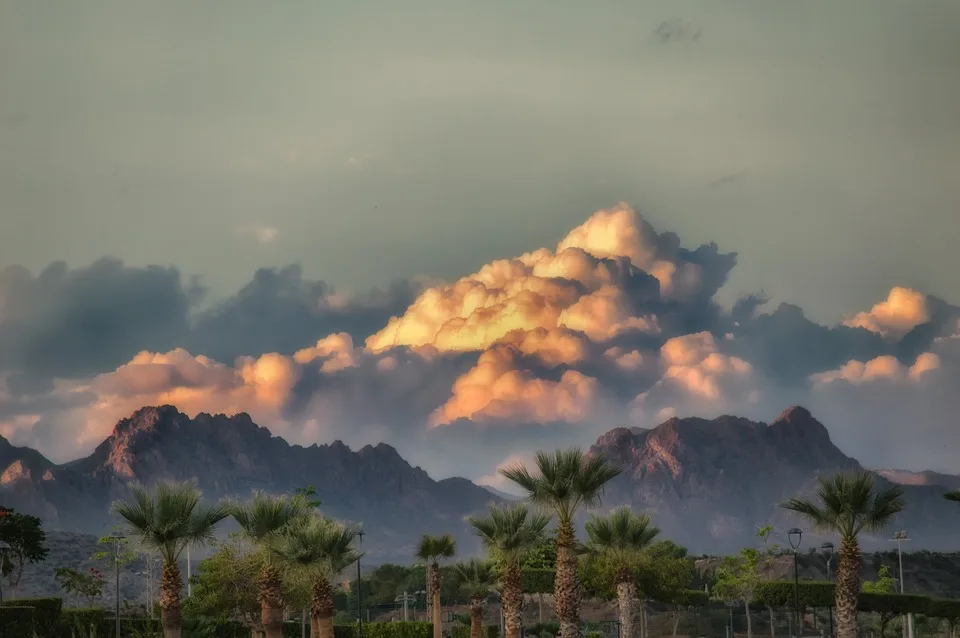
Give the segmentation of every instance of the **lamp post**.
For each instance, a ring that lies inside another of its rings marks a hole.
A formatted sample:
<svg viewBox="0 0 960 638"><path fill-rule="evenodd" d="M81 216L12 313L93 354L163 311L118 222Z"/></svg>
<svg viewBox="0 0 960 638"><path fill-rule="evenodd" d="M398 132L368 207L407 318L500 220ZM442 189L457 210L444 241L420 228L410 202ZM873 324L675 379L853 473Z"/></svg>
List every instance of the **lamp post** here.
<svg viewBox="0 0 960 638"><path fill-rule="evenodd" d="M799 597L799 582L798 559L798 551L802 538L802 530L798 528L791 528L788 533L788 539L794 555L795 577L795 610L796 634L797 638L802 638L802 633Z"/></svg>
<svg viewBox="0 0 960 638"><path fill-rule="evenodd" d="M363 637L363 632L362 607L361 596L362 598L361 585L361 576L360 557L358 554L357 563L357 601L358 623L358 636ZM365 533L361 530L357 532L358 540L358 545L362 545L362 539Z"/></svg>
<svg viewBox="0 0 960 638"><path fill-rule="evenodd" d="M900 593L904 594L904 579L901 543L910 540L905 529L896 532L891 540L897 543L897 548L899 569ZM907 614L907 621L903 629L903 632L906 638L913 638L912 614Z"/></svg>
<svg viewBox="0 0 960 638"><path fill-rule="evenodd" d="M0 607L2 607L3 602L2 581L2 577L5 566L6 555L10 549L10 545L4 541L0 541ZM0 628L0 636L6 637L6 618L4 618L2 625Z"/></svg>
<svg viewBox="0 0 960 638"><path fill-rule="evenodd" d="M831 542L826 542L821 545L821 551L826 558L827 574L828 581L832 582L831 565L834 550L834 546ZM833 619L833 606L832 604L828 607L830 627L829 637L832 638L834 630Z"/></svg>
<svg viewBox="0 0 960 638"><path fill-rule="evenodd" d="M116 623L116 634L115 638L120 638L120 582L119 578L120 566L119 557L120 559L120 544L126 537L118 533L114 533L109 538L113 539L115 544L115 589L116 599L115 603Z"/></svg>

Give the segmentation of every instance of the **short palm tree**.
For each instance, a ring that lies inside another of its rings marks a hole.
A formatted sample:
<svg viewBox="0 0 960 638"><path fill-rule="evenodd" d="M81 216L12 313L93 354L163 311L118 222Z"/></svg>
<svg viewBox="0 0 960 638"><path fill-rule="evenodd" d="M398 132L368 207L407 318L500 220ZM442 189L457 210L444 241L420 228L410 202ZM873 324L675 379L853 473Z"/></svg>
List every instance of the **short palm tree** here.
<svg viewBox="0 0 960 638"><path fill-rule="evenodd" d="M863 531L879 531L885 528L904 507L903 488L897 485L877 487L872 473L861 471L850 475L839 474L829 478L823 477L819 479L816 502L794 498L784 503L783 507L799 514L808 520L816 529L839 534L841 541L839 561L836 575L835 598L837 638L856 638L858 631L857 605L860 588L860 550L858 536Z"/></svg>
<svg viewBox="0 0 960 638"><path fill-rule="evenodd" d="M440 592L441 580L439 568L439 560L453 557L456 552L456 545L454 539L448 534L437 536L425 535L421 537L416 555L418 559L424 561L427 567L427 593L432 606L433 632L434 638L442 638L442 621L440 603Z"/></svg>
<svg viewBox="0 0 960 638"><path fill-rule="evenodd" d="M587 522L588 546L591 553L607 559L614 572L614 578L616 585L622 638L633 638L633 620L634 616L633 603L636 598L636 589L637 567L642 554L659 534L660 530L653 525L649 516L642 514L634 514L627 506L615 510L606 517L593 517Z"/></svg>
<svg viewBox="0 0 960 638"><path fill-rule="evenodd" d="M214 539L216 525L229 515L229 510L223 505L202 506L202 493L192 484L161 482L151 491L140 485L130 486L130 500L117 502L113 509L124 521L131 535L138 538L143 548L158 552L163 562L160 597L161 621L165 638L181 638L181 592L183 584L177 560L188 545L202 545Z"/></svg>
<svg viewBox="0 0 960 638"><path fill-rule="evenodd" d="M359 529L326 517L312 516L295 522L283 533L273 538L271 542L271 550L297 573L311 579L310 623L311 627L310 638L334 638L333 618L334 614L333 581L362 556L355 547Z"/></svg>
<svg viewBox="0 0 960 638"><path fill-rule="evenodd" d="M580 507L595 507L601 503L604 486L622 471L608 464L605 458L599 455L586 455L578 447L563 451L559 450L552 454L538 452L535 458L538 473L533 475L522 463L501 469L501 474L525 490L530 501L553 512L557 517L557 558L554 591L557 616L560 624L559 638L576 638L579 634L581 593L576 540L573 523L574 517Z"/></svg>
<svg viewBox="0 0 960 638"><path fill-rule="evenodd" d="M263 564L258 580L258 597L261 607L261 622L267 638L282 638L284 605L283 592L284 580L275 554L271 549L271 542L291 526L295 522L308 516L309 508L303 500L286 496L273 496L257 491L253 495L250 501L245 503L239 502L231 503L229 507L232 516L240 526L244 537L260 549L263 554Z"/></svg>
<svg viewBox="0 0 960 638"><path fill-rule="evenodd" d="M482 544L500 569L501 601L504 613L506 629L506 638L520 638L523 595L520 563L525 554L534 549L543 536L543 531L549 522L549 517L531 513L526 505L520 503L502 507L498 506L491 507L487 518L469 518L468 520L481 540Z"/></svg>
<svg viewBox="0 0 960 638"><path fill-rule="evenodd" d="M461 562L454 565L453 570L454 579L460 590L470 601L470 638L483 638L483 604L497 585L497 571L491 562L474 559L466 562Z"/></svg>

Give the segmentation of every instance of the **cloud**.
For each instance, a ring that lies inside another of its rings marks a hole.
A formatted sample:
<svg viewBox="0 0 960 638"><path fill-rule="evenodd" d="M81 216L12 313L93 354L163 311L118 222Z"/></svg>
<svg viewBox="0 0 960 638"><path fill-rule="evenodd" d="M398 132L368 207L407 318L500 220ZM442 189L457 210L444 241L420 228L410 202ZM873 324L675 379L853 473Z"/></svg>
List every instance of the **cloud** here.
<svg viewBox="0 0 960 638"><path fill-rule="evenodd" d="M919 467L960 452L952 423L960 408L954 387L960 371L960 309L932 296L896 287L883 302L836 325L820 325L789 303L764 313L765 296L746 296L725 312L714 298L735 265L735 256L710 243L690 251L671 233L659 233L635 210L623 204L594 213L555 246L493 261L454 282L399 282L384 290L348 296L305 276L299 266L260 270L234 295L214 305L204 301L203 287L171 268L133 268L109 259L73 272L60 264L36 277L21 269L6 269L0 279L0 326L5 356L0 362L0 432L20 444L32 445L59 461L95 447L117 421L142 406L170 402L186 412L244 412L294 443L309 444L340 439L354 445L386 441L434 474L492 478L497 460L516 458L539 448L589 443L599 434L617 425L652 427L667 417L730 414L767 419L794 402L811 406L845 450L867 462ZM45 379L45 385L24 383L26 374Z"/></svg>
<svg viewBox="0 0 960 638"><path fill-rule="evenodd" d="M870 311L859 313L843 321L843 325L853 327L860 327L892 340L900 339L916 327L930 320L930 313L928 307L926 295L917 291L900 287L894 287L890 292L887 299L873 306Z"/></svg>

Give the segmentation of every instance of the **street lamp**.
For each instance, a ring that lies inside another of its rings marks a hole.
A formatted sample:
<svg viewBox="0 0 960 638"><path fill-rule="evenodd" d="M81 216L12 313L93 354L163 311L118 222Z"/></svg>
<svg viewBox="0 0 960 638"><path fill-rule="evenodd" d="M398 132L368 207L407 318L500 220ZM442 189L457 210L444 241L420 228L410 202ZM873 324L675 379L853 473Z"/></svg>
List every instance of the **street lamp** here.
<svg viewBox="0 0 960 638"><path fill-rule="evenodd" d="M0 607L2 607L3 602L2 581L2 577L5 566L6 557L10 549L10 546L7 542L0 540ZM0 628L0 634L5 638L6 636L6 619L5 616L2 625Z"/></svg>
<svg viewBox="0 0 960 638"><path fill-rule="evenodd" d="M910 540L905 529L896 532L891 540L897 543L898 560L899 568L900 592L902 595L904 592L904 578L902 556L902 543ZM913 638L912 614L907 614L907 620L903 631L907 638Z"/></svg>
<svg viewBox="0 0 960 638"><path fill-rule="evenodd" d="M362 606L361 597L362 596L361 587L361 577L360 556L358 552L357 565L357 601L358 623L358 636L362 637L363 635ZM357 532L358 540L358 546L362 544L362 539L364 535L364 531L360 530Z"/></svg>
<svg viewBox="0 0 960 638"><path fill-rule="evenodd" d="M821 545L821 551L826 558L827 574L828 581L832 582L831 569L831 564L834 551L834 546L831 542L826 542ZM832 604L828 607L830 627L830 632L829 636L832 638L834 630L833 619L833 606Z"/></svg>
<svg viewBox="0 0 960 638"><path fill-rule="evenodd" d="M791 528L788 533L788 540L794 554L795 574L795 609L796 635L798 638L802 638L801 617L800 611L799 594L798 549L802 539L802 530L798 528Z"/></svg>
<svg viewBox="0 0 960 638"><path fill-rule="evenodd" d="M119 578L120 568L120 544L126 537L118 533L115 533L108 537L115 541L115 582L116 604L115 608L116 618L116 638L120 638L120 582Z"/></svg>

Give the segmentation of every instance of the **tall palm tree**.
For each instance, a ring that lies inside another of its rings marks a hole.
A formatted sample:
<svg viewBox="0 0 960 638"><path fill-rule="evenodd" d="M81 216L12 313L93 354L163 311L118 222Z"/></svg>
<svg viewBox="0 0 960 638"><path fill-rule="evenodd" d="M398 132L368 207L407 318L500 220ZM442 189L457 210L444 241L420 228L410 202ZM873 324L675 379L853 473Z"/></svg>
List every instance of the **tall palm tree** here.
<svg viewBox="0 0 960 638"><path fill-rule="evenodd" d="M525 490L531 502L552 511L557 517L557 560L554 591L556 610L560 625L559 638L575 638L579 635L581 592L573 519L580 507L595 507L601 503L604 486L622 471L612 466L601 455L587 456L578 447L563 451L559 450L552 454L538 452L535 458L538 474L533 474L524 465L519 463L501 470L501 474Z"/></svg>
<svg viewBox="0 0 960 638"><path fill-rule="evenodd" d="M327 517L313 516L295 522L282 533L271 540L271 550L296 571L312 580L310 610L311 638L334 638L333 620L334 614L333 581L363 555L355 549L359 528L347 525Z"/></svg>
<svg viewBox="0 0 960 638"><path fill-rule="evenodd" d="M860 587L860 550L858 536L863 531L881 531L904 507L903 488L897 485L877 487L872 473L861 471L854 474L820 478L816 502L795 498L789 500L782 506L805 517L818 530L835 533L840 536L841 542L835 589L836 625L838 638L856 638L858 631L857 604Z"/></svg>
<svg viewBox="0 0 960 638"><path fill-rule="evenodd" d="M442 623L440 603L440 592L441 580L439 568L439 563L441 559L454 557L456 550L455 540L448 533L437 537L424 534L421 538L416 555L418 559L424 561L427 566L427 593L432 606L433 632L434 638L442 638Z"/></svg>
<svg viewBox="0 0 960 638"><path fill-rule="evenodd" d="M495 567L489 562L476 559L472 559L467 562L460 562L454 565L453 576L461 592L471 600L470 613L470 638L483 638L483 604L497 584L497 575Z"/></svg>
<svg viewBox="0 0 960 638"><path fill-rule="evenodd" d="M283 575L277 562L275 553L271 550L271 542L285 531L293 523L307 516L309 511L305 500L286 496L272 496L257 490L248 503L234 502L229 505L231 514L240 526L244 537L258 547L263 552L263 564L258 580L258 598L261 605L261 623L267 638L282 638L284 602L283 595Z"/></svg>
<svg viewBox="0 0 960 638"><path fill-rule="evenodd" d="M490 508L489 516L485 518L468 518L484 547L498 566L500 571L501 601L503 607L506 627L506 638L520 638L523 593L520 562L524 555L534 549L543 536L543 531L549 522L548 516L531 513L523 503L500 507L496 506Z"/></svg>
<svg viewBox="0 0 960 638"><path fill-rule="evenodd" d="M114 510L124 521L131 535L138 538L144 549L158 552L163 562L160 599L161 616L164 638L181 638L181 599L182 581L178 563L181 554L189 545L202 545L214 539L215 526L229 515L229 510L221 505L206 507L201 504L202 494L195 486L185 483L160 482L152 491L140 485L130 486L130 500L114 503Z"/></svg>
<svg viewBox="0 0 960 638"><path fill-rule="evenodd" d="M608 560L613 569L617 592L622 637L633 638L633 620L634 616L633 603L636 598L636 582L638 562L642 554L659 534L660 530L652 524L651 519L646 514L634 514L627 506L615 510L605 517L593 517L587 522L588 546L591 552Z"/></svg>

